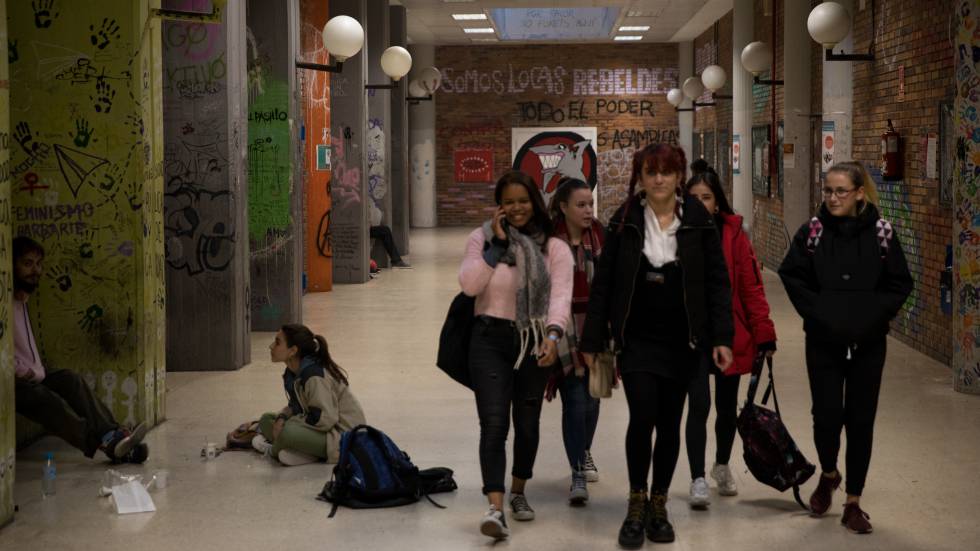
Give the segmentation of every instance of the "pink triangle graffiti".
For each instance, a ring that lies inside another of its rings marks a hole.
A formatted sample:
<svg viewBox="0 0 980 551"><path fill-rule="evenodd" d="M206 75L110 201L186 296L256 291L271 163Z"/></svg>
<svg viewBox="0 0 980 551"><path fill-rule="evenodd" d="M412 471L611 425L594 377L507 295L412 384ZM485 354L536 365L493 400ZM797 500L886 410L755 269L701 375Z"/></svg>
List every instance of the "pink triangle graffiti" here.
<svg viewBox="0 0 980 551"><path fill-rule="evenodd" d="M99 167L108 163L107 159L98 157L61 145L55 144L54 149L59 165L60 170L73 196L77 199L78 193L86 178Z"/></svg>

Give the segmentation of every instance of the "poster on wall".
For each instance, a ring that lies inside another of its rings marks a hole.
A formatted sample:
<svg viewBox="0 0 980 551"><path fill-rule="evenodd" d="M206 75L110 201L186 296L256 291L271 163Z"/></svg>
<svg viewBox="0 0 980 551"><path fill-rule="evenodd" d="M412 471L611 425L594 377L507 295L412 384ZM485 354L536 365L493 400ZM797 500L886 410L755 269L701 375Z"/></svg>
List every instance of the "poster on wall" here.
<svg viewBox="0 0 980 551"><path fill-rule="evenodd" d="M556 190L558 181L563 177L577 178L586 182L594 189L597 183L597 161L595 149L597 134L597 127L531 127L527 128L512 128L512 168L525 172L533 178L541 190L547 205ZM594 200L596 209L598 193L594 193Z"/></svg>
<svg viewBox="0 0 980 551"><path fill-rule="evenodd" d="M737 175L740 174L740 154L741 150L740 141L740 134L733 134L731 150L731 159L733 174Z"/></svg>
<svg viewBox="0 0 980 551"><path fill-rule="evenodd" d="M835 121L823 121L822 128L821 151L821 173L825 175L834 164L835 128Z"/></svg>
<svg viewBox="0 0 980 551"><path fill-rule="evenodd" d="M456 183L488 183L493 181L493 149L462 149L454 151L454 178Z"/></svg>

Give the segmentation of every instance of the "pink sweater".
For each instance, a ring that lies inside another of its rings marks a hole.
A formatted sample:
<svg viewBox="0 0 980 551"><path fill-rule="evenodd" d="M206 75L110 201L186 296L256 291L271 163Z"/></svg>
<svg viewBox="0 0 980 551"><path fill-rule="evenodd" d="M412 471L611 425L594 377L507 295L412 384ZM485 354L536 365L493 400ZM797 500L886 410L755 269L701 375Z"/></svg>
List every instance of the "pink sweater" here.
<svg viewBox="0 0 980 551"><path fill-rule="evenodd" d="M511 320L516 320L517 269L502 262L491 268L483 257L485 239L483 228L478 228L469 235L464 258L459 273L459 280L463 293L476 298L475 303L475 314ZM573 285L573 270L574 262L569 246L564 242L556 238L550 238L547 243L546 261L551 280L551 289L546 326L557 326L564 330L570 316Z"/></svg>

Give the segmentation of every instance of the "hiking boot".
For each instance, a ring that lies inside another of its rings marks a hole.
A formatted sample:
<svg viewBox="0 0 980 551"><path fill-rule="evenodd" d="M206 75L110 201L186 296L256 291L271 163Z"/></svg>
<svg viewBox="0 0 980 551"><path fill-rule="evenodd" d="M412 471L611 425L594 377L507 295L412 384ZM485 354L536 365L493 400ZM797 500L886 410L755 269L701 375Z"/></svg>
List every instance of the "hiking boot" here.
<svg viewBox="0 0 980 551"><path fill-rule="evenodd" d="M637 549L643 546L644 540L644 525L647 519L648 499L645 491L631 491L629 495L628 508L627 515L620 529L618 537L618 542L620 546L626 549Z"/></svg>
<svg viewBox="0 0 980 551"><path fill-rule="evenodd" d="M577 506L585 505L589 498L586 475L580 471L574 471L572 474L572 481L570 489L569 499L570 505Z"/></svg>
<svg viewBox="0 0 980 551"><path fill-rule="evenodd" d="M652 494L649 502L645 528L647 538L656 543L669 543L675 541L675 534L673 528L668 519L666 507L667 494Z"/></svg>
<svg viewBox="0 0 980 551"><path fill-rule="evenodd" d="M716 482L718 486L718 491L721 496L734 496L738 494L736 483L728 465L715 463L711 472L711 476Z"/></svg>
<svg viewBox="0 0 980 551"><path fill-rule="evenodd" d="M501 540L507 538L510 534L503 511L497 510L495 506L491 505L487 513L482 518L480 524L480 530L482 534L497 540Z"/></svg>
<svg viewBox="0 0 980 551"><path fill-rule="evenodd" d="M835 472L833 476L829 477L823 472L819 479L818 485L811 496L809 502L811 514L815 516L823 515L830 507L832 503L832 492L837 489L842 482L842 478L839 472Z"/></svg>
<svg viewBox="0 0 980 551"><path fill-rule="evenodd" d="M706 509L710 502L710 494L708 485L704 477L699 477L691 482L690 489L690 506L695 509Z"/></svg>
<svg viewBox="0 0 980 551"><path fill-rule="evenodd" d="M585 455L584 462L581 470L585 475L588 482L597 482L599 479L599 473L592 456L590 450L586 450Z"/></svg>
<svg viewBox="0 0 980 551"><path fill-rule="evenodd" d="M279 451L277 455L278 460L285 466L296 466L314 463L319 461L321 459L316 456L295 450L286 449L284 448Z"/></svg>
<svg viewBox="0 0 980 551"><path fill-rule="evenodd" d="M526 498L523 493L516 494L511 493L510 506L512 510L512 515L515 520L522 521L530 521L535 519L535 512L529 505Z"/></svg>
<svg viewBox="0 0 980 551"><path fill-rule="evenodd" d="M141 442L135 446L125 455L115 460L116 462L138 464L144 463L148 457L148 445Z"/></svg>
<svg viewBox="0 0 980 551"><path fill-rule="evenodd" d="M844 506L844 511L840 522L850 531L857 534L867 534L872 532L872 527L869 521L870 516L860 508L858 503L846 503Z"/></svg>
<svg viewBox="0 0 980 551"><path fill-rule="evenodd" d="M140 444L148 431L148 428L145 423L140 423L131 430L121 428L117 428L114 432L110 440L104 445L103 449L107 456L115 462L124 462L123 458L129 454L132 449Z"/></svg>

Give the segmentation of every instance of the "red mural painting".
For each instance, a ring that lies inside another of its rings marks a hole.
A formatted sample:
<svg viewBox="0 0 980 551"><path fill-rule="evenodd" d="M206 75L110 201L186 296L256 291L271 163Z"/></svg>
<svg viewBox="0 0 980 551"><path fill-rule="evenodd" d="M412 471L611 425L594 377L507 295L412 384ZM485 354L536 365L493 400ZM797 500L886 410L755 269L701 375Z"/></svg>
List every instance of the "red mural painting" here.
<svg viewBox="0 0 980 551"><path fill-rule="evenodd" d="M466 149L454 151L455 182L460 183L488 183L493 181L493 149Z"/></svg>

